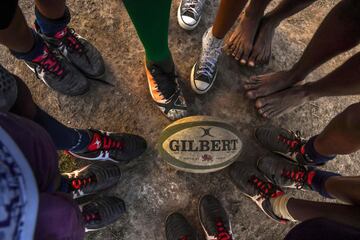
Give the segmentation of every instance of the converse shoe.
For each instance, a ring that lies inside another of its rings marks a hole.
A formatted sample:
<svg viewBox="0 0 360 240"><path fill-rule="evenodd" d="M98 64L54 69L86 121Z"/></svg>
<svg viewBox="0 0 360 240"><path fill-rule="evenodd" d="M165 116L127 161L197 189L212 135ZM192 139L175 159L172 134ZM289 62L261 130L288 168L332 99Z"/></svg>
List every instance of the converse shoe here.
<svg viewBox="0 0 360 240"><path fill-rule="evenodd" d="M104 196L106 197L99 197L91 202L81 206L80 207L82 214L85 227L85 232L96 231L106 227L111 224L115 222L124 214L126 210L124 201L120 198L114 197Z"/></svg>
<svg viewBox="0 0 360 240"><path fill-rule="evenodd" d="M200 238L198 234L191 226L184 216L178 213L173 213L167 217L165 226L166 238L168 240L200 240Z"/></svg>
<svg viewBox="0 0 360 240"><path fill-rule="evenodd" d="M212 35L212 28L209 28L205 33L202 40L202 49L200 57L193 67L191 73L191 77L190 75L192 89L199 94L203 94L209 91L213 84L216 78L217 74L217 69L218 59L222 51L222 44L223 40L217 39Z"/></svg>
<svg viewBox="0 0 360 240"><path fill-rule="evenodd" d="M299 189L306 190L312 190L312 180L315 175L315 172L313 168L299 165L295 164L284 158L279 156L274 156L270 157L266 157L259 159L257 165L259 170L264 174L267 179L277 185L282 187Z"/></svg>
<svg viewBox="0 0 360 240"><path fill-rule="evenodd" d="M261 173L257 171L251 166L249 166L241 162L237 162L233 164L230 170L230 176L232 181L243 194L248 197L255 202L258 206L267 216L276 221L283 223L287 222L288 220L280 218L274 213L270 200L277 197L282 196L284 193L279 187L268 181L263 177Z"/></svg>
<svg viewBox="0 0 360 240"><path fill-rule="evenodd" d="M196 28L200 21L204 5L204 4L206 0L182 0L178 8L177 16L178 22L181 27L186 30L192 30Z"/></svg>
<svg viewBox="0 0 360 240"><path fill-rule="evenodd" d="M55 48L67 59L88 78L97 79L102 79L105 74L105 65L102 57L99 51L88 41L75 32L75 30L68 27L66 27L55 34L51 37L47 36L41 32L40 28L35 21L35 28L36 30L50 46Z"/></svg>
<svg viewBox="0 0 360 240"><path fill-rule="evenodd" d="M305 153L305 145L307 141L301 137L299 132L294 132L281 128L271 126L269 127L261 127L255 130L255 135L256 139L266 148L271 151L278 154L282 155L296 163L303 165L316 165L316 163L309 158Z"/></svg>
<svg viewBox="0 0 360 240"><path fill-rule="evenodd" d="M17 97L17 85L15 77L10 73L4 67L0 65L0 111L8 111L12 108L16 101Z"/></svg>
<svg viewBox="0 0 360 240"><path fill-rule="evenodd" d="M199 203L199 216L202 227L206 235L206 240L233 240L232 235L231 224L228 216L225 210L219 201L215 196L207 195L202 197Z"/></svg>
<svg viewBox="0 0 360 240"><path fill-rule="evenodd" d="M96 130L90 128L89 133L91 141L89 145L84 149L77 152L69 151L70 154L78 158L89 160L109 160L115 162L124 162L126 163L133 159L138 157L145 152L146 148L146 141L141 137L136 135L121 133L115 133Z"/></svg>
<svg viewBox="0 0 360 240"><path fill-rule="evenodd" d="M62 173L63 176L69 184L70 188L70 192L73 196L74 199L82 197L87 195L94 194L115 185L119 180L121 176L120 168L116 164L108 162L99 162L99 163L88 165L81 169L68 173Z"/></svg>
<svg viewBox="0 0 360 240"><path fill-rule="evenodd" d="M176 120L187 116L187 106L181 90L178 83L177 77L174 69L172 73L167 73L155 64L147 64L145 65L149 89L152 97L156 104L163 113L167 117L171 120Z"/></svg>
<svg viewBox="0 0 360 240"><path fill-rule="evenodd" d="M74 96L81 95L87 92L89 88L89 83L87 79L75 68L64 58L56 51L51 51L44 43L44 48L42 54L35 58L31 61L25 61L26 65L36 74L37 78L41 80L49 87L65 95Z"/></svg>

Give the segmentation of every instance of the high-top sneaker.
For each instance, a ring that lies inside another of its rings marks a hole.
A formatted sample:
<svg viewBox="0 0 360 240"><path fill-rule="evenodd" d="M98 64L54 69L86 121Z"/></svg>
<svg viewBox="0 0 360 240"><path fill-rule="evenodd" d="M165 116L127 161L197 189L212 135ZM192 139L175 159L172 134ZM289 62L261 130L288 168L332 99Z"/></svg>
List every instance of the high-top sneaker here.
<svg viewBox="0 0 360 240"><path fill-rule="evenodd" d="M74 96L81 95L87 92L89 88L89 82L76 68L72 66L70 62L61 56L57 51L51 50L45 45L44 46L42 54L38 56L31 61L25 61L26 65L36 74L37 78L41 80L49 87L65 95Z"/></svg>
<svg viewBox="0 0 360 240"><path fill-rule="evenodd" d="M73 196L74 199L99 192L108 188L115 185L119 180L121 176L121 172L119 167L115 164L110 162L99 162L94 164L88 165L81 169L68 173L62 173L63 176L69 184L70 188L70 192Z"/></svg>
<svg viewBox="0 0 360 240"><path fill-rule="evenodd" d="M126 163L131 160L138 157L143 153L144 153L147 147L146 141L142 137L135 135L123 133L114 133L90 129L88 130L90 137L91 141L89 145L84 149L76 152L73 151L69 151L70 154L74 156L82 159L91 160L109 160L115 162L122 162Z"/></svg>
<svg viewBox="0 0 360 240"><path fill-rule="evenodd" d="M269 217L277 222L284 223L288 221L277 216L274 212L272 207L271 200L283 195L284 193L281 188L270 182L263 177L261 173L252 166L247 165L241 162L237 162L233 164L230 170L230 175L231 179L240 191L245 195L255 202L262 211Z"/></svg>
<svg viewBox="0 0 360 240"><path fill-rule="evenodd" d="M200 238L198 234L191 226L184 216L179 213L173 213L167 217L166 222L165 228L166 234L166 239L169 240L200 240Z"/></svg>
<svg viewBox="0 0 360 240"><path fill-rule="evenodd" d="M0 111L8 111L15 104L17 97L17 93L18 93L17 89L17 85L15 77L10 73L1 65L0 66Z"/></svg>
<svg viewBox="0 0 360 240"><path fill-rule="evenodd" d="M81 206L80 207L82 214L86 232L96 231L106 227L111 224L117 221L126 211L125 204L123 200L119 198L111 196L106 196L102 197L99 197L91 202Z"/></svg>
<svg viewBox="0 0 360 240"><path fill-rule="evenodd" d="M320 165L317 164L305 154L305 145L307 141L302 138L299 132L294 132L281 128L271 126L267 127L261 127L255 130L255 135L256 139L266 148L271 151L286 157L296 163L303 165Z"/></svg>
<svg viewBox="0 0 360 240"><path fill-rule="evenodd" d="M202 49L201 54L199 60L195 64L192 69L190 79L191 77L191 84L192 88L195 92L199 94L203 94L209 91L212 86L213 85L217 75L218 67L217 68L219 56L221 55L222 50L222 46L223 40L215 38L212 34L212 28L209 28L204 34L202 41Z"/></svg>
<svg viewBox="0 0 360 240"><path fill-rule="evenodd" d="M147 63L145 66L146 70L147 78L151 95L154 101L160 110L171 120L176 120L187 116L187 106L181 90L179 85L177 77L175 73L175 67L172 72L168 73L164 71L161 67L155 64Z"/></svg>
<svg viewBox="0 0 360 240"><path fill-rule="evenodd" d="M206 0L182 0L178 8L177 17L178 22L181 27L186 30L192 30L196 28L200 22L203 10L204 4Z"/></svg>
<svg viewBox="0 0 360 240"><path fill-rule="evenodd" d="M35 21L35 29L51 47L55 48L88 78L97 79L102 79L105 74L105 65L102 57L99 51L87 40L75 32L75 30L71 28L67 27L59 31L52 36L48 36L42 33L37 23Z"/></svg>
<svg viewBox="0 0 360 240"><path fill-rule="evenodd" d="M268 157L260 158L257 164L258 168L266 177L270 181L279 186L283 187L300 189L307 190L312 190L312 180L316 173L314 168L295 164L284 158L280 156L274 156Z"/></svg>
<svg viewBox="0 0 360 240"><path fill-rule="evenodd" d="M206 235L207 240L233 240L230 220L225 210L219 201L215 196L207 195L202 197L199 203L199 216L201 224Z"/></svg>

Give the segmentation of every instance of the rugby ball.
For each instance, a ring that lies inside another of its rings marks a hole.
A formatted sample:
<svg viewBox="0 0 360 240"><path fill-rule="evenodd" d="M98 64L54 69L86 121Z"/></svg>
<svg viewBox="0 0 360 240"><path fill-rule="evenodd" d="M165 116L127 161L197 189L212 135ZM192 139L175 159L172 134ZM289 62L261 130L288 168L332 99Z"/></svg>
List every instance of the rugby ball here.
<svg viewBox="0 0 360 240"><path fill-rule="evenodd" d="M183 171L195 173L206 173L218 171L228 166L238 158L242 149L242 142L237 131L234 127L223 121L209 116L191 116L176 121L165 128L161 134L158 143L158 149L161 157L171 166Z"/></svg>

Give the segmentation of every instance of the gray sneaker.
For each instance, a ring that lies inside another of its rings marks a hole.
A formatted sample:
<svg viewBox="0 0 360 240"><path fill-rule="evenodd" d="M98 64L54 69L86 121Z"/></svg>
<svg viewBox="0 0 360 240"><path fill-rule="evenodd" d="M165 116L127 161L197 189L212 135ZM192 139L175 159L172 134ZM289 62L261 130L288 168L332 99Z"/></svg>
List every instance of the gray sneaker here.
<svg viewBox="0 0 360 240"><path fill-rule="evenodd" d="M86 77L81 74L70 62L60 55L57 51L51 50L45 45L44 46L43 53L31 61L25 61L26 65L36 74L37 78L41 79L47 86L65 95L74 96L81 95L87 92L89 88L89 83Z"/></svg>
<svg viewBox="0 0 360 240"><path fill-rule="evenodd" d="M81 210L84 222L85 228L85 232L88 232L100 230L117 221L126 211L125 203L122 199L112 196L106 196L102 197L99 197L87 204L80 206L80 210Z"/></svg>
<svg viewBox="0 0 360 240"><path fill-rule="evenodd" d="M119 180L121 176L121 172L119 167L115 164L110 162L99 162L94 164L88 165L81 169L68 173L62 173L63 176L69 184L71 190L70 192L73 196L74 199L99 192L108 188L115 185Z"/></svg>
<svg viewBox="0 0 360 240"><path fill-rule="evenodd" d="M283 223L287 222L287 220L281 218L276 215L273 210L270 200L283 195L285 193L278 186L270 182L263 177L263 174L258 171L254 167L249 165L242 162L236 162L231 166L230 171L230 177L233 182L241 192L255 202L260 209L269 217L276 221Z"/></svg>
<svg viewBox="0 0 360 240"><path fill-rule="evenodd" d="M2 66L0 64L0 111L9 111L12 106L14 105L17 98L17 85L16 80L13 75L9 72Z"/></svg>
<svg viewBox="0 0 360 240"><path fill-rule="evenodd" d="M39 26L35 22L35 26L36 30L43 38L49 45L55 48L67 59L78 69L87 77L93 79L102 79L105 74L105 65L102 57L99 51L88 41L75 32L75 30L67 27L56 33L53 37L49 37L41 33Z"/></svg>
<svg viewBox="0 0 360 240"><path fill-rule="evenodd" d="M216 78L217 74L217 66L219 57L222 51L222 47L223 39L216 39L212 34L212 28L209 28L205 33L202 40L202 49L200 57L193 67L191 73L191 77L190 75L192 89L199 94L203 94L209 91L213 84Z"/></svg>
<svg viewBox="0 0 360 240"><path fill-rule="evenodd" d="M201 19L202 12L203 10L204 4L206 0L182 0L178 8L177 16L178 22L181 27L186 30L191 30L195 29L198 25Z"/></svg>

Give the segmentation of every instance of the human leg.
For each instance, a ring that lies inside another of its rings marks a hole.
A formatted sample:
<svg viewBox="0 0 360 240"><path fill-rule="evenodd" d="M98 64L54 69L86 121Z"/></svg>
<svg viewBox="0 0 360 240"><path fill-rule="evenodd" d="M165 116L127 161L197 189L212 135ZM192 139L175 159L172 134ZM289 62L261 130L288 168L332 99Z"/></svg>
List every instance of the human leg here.
<svg viewBox="0 0 360 240"><path fill-rule="evenodd" d="M246 81L244 87L247 92L247 96L252 99L267 96L273 93L287 88L301 81L311 72L325 62L337 55L352 48L357 45L360 39L359 28L360 24L360 3L355 0L344 0L337 4L326 17L318 29L298 62L288 71L277 72L253 77Z"/></svg>

